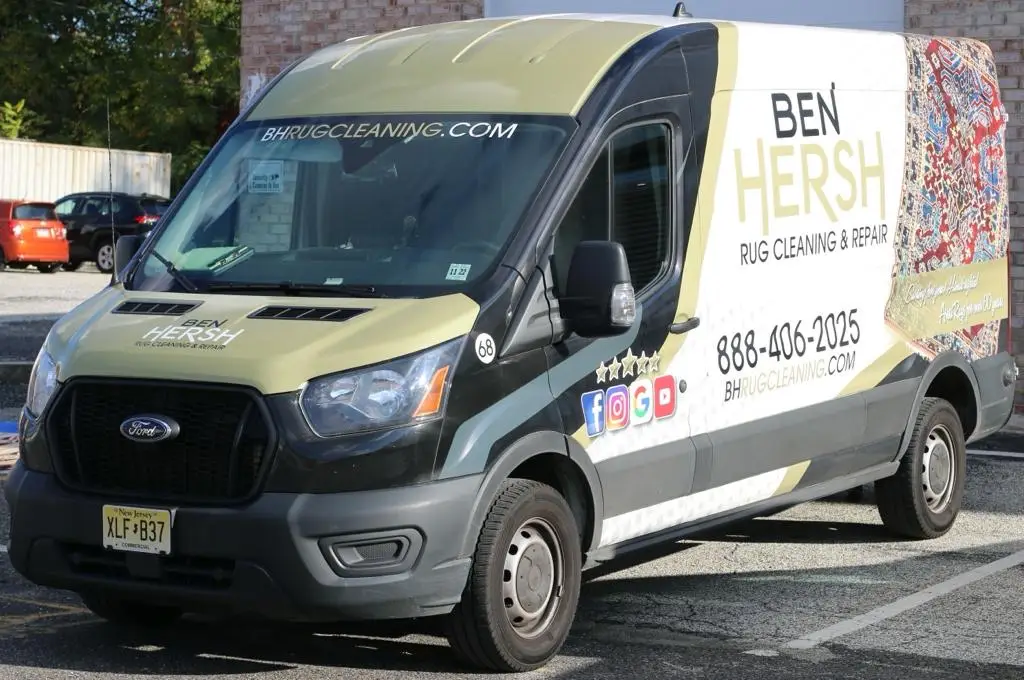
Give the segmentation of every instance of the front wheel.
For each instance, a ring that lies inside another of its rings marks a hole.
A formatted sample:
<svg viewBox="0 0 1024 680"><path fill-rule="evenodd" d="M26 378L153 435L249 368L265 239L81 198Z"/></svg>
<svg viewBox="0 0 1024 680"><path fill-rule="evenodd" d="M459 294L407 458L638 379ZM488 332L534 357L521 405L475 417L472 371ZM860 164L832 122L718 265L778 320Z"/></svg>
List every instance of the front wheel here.
<svg viewBox="0 0 1024 680"><path fill-rule="evenodd" d="M550 486L532 480L512 479L504 482L491 507L480 534L469 580L461 602L446 619L446 636L456 654L471 665L500 672L523 672L541 668L558 653L569 635L579 599L582 565L580 534L573 513L562 496Z"/></svg>
<svg viewBox="0 0 1024 680"><path fill-rule="evenodd" d="M915 539L928 539L940 537L951 529L961 508L966 476L966 443L961 421L954 407L946 400L930 397L924 399L912 432L908 448L895 475L875 483L877 505L884 525L894 534Z"/></svg>
<svg viewBox="0 0 1024 680"><path fill-rule="evenodd" d="M182 611L175 608L150 604L138 601L86 594L81 596L84 604L92 613L115 625L152 628L168 626L182 617Z"/></svg>
<svg viewBox="0 0 1024 680"><path fill-rule="evenodd" d="M114 246L112 240L102 240L97 246L95 254L95 262L97 267L101 273L108 274L112 272L114 268Z"/></svg>

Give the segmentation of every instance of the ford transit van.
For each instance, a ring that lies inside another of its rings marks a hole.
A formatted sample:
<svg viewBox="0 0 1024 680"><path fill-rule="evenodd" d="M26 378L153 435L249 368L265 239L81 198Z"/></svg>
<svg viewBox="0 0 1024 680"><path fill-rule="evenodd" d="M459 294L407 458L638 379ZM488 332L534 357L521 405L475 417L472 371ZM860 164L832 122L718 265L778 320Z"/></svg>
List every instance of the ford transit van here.
<svg viewBox="0 0 1024 680"><path fill-rule="evenodd" d="M575 617L583 571L641 547L874 483L881 520L898 538L929 539L949 532L962 506L967 443L999 430L1010 418L1017 374L1009 343L1006 121L991 51L974 40L654 16L553 15L447 23L354 38L302 58L261 91L199 167L147 240L120 239L113 282L56 323L38 354L20 423L20 459L4 486L12 515L9 552L14 567L35 584L76 591L93 612L114 622L160 624L192 611L253 612L283 620L324 621L439 617L454 649L473 665L505 672L541 667L561 649Z"/></svg>

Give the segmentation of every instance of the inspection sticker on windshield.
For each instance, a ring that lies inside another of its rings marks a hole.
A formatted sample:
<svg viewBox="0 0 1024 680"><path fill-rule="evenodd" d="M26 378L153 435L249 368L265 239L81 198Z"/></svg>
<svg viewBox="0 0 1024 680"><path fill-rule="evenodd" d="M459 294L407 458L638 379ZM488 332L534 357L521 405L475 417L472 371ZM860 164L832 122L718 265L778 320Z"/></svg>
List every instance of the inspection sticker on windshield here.
<svg viewBox="0 0 1024 680"><path fill-rule="evenodd" d="M460 264L452 263L449 267L446 277L447 280L458 281L466 281L471 267L471 265L465 264Z"/></svg>
<svg viewBox="0 0 1024 680"><path fill-rule="evenodd" d="M279 160L250 160L249 170L248 193L268 194L283 193L283 161Z"/></svg>

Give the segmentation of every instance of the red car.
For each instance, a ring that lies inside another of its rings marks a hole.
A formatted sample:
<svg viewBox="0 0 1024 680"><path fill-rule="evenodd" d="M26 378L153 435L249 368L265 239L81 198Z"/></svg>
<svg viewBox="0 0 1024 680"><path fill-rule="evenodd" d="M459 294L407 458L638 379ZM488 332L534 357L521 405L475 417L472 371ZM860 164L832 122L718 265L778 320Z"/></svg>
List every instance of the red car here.
<svg viewBox="0 0 1024 680"><path fill-rule="evenodd" d="M45 202L0 199L0 272L7 267L14 269L24 269L33 264L41 273L53 273L69 260L69 246L66 236L66 229L54 210L54 203Z"/></svg>

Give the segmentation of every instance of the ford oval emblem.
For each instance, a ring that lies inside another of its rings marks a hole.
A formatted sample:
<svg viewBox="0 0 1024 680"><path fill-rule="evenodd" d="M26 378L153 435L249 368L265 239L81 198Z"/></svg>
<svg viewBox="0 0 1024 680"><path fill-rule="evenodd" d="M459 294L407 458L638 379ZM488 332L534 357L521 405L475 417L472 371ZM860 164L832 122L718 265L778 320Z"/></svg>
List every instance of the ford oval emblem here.
<svg viewBox="0 0 1024 680"><path fill-rule="evenodd" d="M120 427L120 432L125 438L135 442L144 443L154 443L172 439L180 433L180 427L177 422L167 416L145 415L135 415L123 421Z"/></svg>

